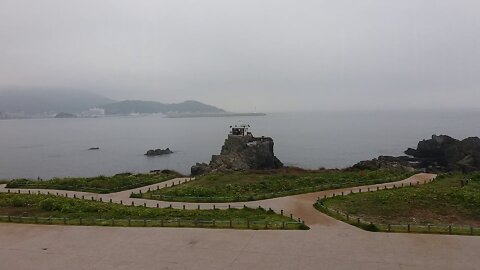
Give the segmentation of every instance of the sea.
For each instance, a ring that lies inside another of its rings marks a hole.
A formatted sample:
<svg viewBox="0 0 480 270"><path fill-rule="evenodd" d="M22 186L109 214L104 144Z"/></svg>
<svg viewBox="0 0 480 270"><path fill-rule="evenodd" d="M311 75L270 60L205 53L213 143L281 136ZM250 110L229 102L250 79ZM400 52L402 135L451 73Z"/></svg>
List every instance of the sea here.
<svg viewBox="0 0 480 270"><path fill-rule="evenodd" d="M0 179L37 178L48 179L56 177L86 177L102 175L112 175L125 172L144 173L153 170L170 169L186 174L190 174L190 167L197 162L209 162L212 155L219 154L231 125L242 123L250 125L250 131L256 136L268 136L274 139L276 156L287 165L311 169L322 168L345 168L362 160L371 159L380 155L401 155L409 147L416 147L419 140L430 138L434 134L446 134L456 138L463 138L480 135L480 110L462 111L437 110L439 111L372 111L271 113L265 116L249 117L173 118L165 118L161 115L60 119L34 119L0 120ZM168 148L175 152L166 156L148 157L144 155L148 149ZM99 147L99 150L87 150L92 147Z"/></svg>

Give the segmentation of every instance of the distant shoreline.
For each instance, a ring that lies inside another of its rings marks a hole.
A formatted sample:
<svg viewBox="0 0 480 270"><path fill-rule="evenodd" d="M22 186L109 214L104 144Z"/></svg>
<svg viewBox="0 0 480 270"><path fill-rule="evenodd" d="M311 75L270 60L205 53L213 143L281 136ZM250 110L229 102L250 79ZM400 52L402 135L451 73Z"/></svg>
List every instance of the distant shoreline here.
<svg viewBox="0 0 480 270"><path fill-rule="evenodd" d="M159 115L165 118L197 118L220 117L238 117L247 116L252 117L265 116L268 114L264 113L198 113L176 114L170 114L152 113L147 114L114 114L108 115L88 116L62 117L58 118L53 115L45 116L34 116L18 117L0 118L0 120L16 120L39 119L83 119L100 118L121 117L142 116Z"/></svg>
<svg viewBox="0 0 480 270"><path fill-rule="evenodd" d="M229 117L250 116L265 116L268 114L264 113L187 113L185 114L168 114L164 116L167 118L193 118L212 117Z"/></svg>

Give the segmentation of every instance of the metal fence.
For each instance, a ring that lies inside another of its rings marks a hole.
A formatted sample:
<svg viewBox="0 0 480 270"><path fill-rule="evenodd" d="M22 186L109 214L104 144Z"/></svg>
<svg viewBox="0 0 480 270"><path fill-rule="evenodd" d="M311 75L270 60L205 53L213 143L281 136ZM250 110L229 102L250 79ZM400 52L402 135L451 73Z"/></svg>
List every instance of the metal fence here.
<svg viewBox="0 0 480 270"><path fill-rule="evenodd" d="M62 225L93 226L107 226L130 227L179 227L202 228L245 229L254 229L259 230L263 229L268 230L288 230L305 229L306 227L303 222L287 221L277 221L255 220L238 219L224 220L198 220L176 219L108 219L86 218L62 218L46 217L24 216L0 216L0 222L22 223L31 224Z"/></svg>
<svg viewBox="0 0 480 270"><path fill-rule="evenodd" d="M369 222L357 216L334 209L326 207L320 200L316 204L319 210L328 215L347 223L361 228L370 231L394 232L399 233L431 233L440 234L463 235L473 235L480 236L480 227L465 225L437 224L385 224Z"/></svg>

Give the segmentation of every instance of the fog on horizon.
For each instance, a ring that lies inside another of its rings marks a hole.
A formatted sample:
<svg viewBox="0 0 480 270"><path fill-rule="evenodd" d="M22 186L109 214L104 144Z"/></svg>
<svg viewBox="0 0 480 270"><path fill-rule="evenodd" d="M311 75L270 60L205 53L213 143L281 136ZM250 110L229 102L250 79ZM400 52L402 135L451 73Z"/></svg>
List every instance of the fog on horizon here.
<svg viewBox="0 0 480 270"><path fill-rule="evenodd" d="M347 1L272 1L220 1L126 1L0 0L0 90L15 89L80 89L100 94L116 100L137 99L171 102L197 100L232 111L268 111L349 110L479 108L480 90L480 2L463 0Z"/></svg>

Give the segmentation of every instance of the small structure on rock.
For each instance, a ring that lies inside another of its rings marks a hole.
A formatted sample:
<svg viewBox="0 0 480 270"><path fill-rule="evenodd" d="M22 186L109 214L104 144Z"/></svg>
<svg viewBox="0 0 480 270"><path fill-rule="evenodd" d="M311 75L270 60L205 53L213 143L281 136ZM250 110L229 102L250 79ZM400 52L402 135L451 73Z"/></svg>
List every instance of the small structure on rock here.
<svg viewBox="0 0 480 270"><path fill-rule="evenodd" d="M283 163L274 155L274 143L272 138L268 137L254 137L250 131L249 133L249 125L239 124L241 125L230 126L231 130L222 148L220 155L213 155L209 164L203 163L198 163L191 168L192 175L198 175L210 172L227 171L263 170L264 169L275 169L283 167Z"/></svg>
<svg viewBox="0 0 480 270"><path fill-rule="evenodd" d="M241 125L230 126L231 129L230 134L236 136L240 136L251 135L251 134L248 130L250 126L251 125L239 124Z"/></svg>

